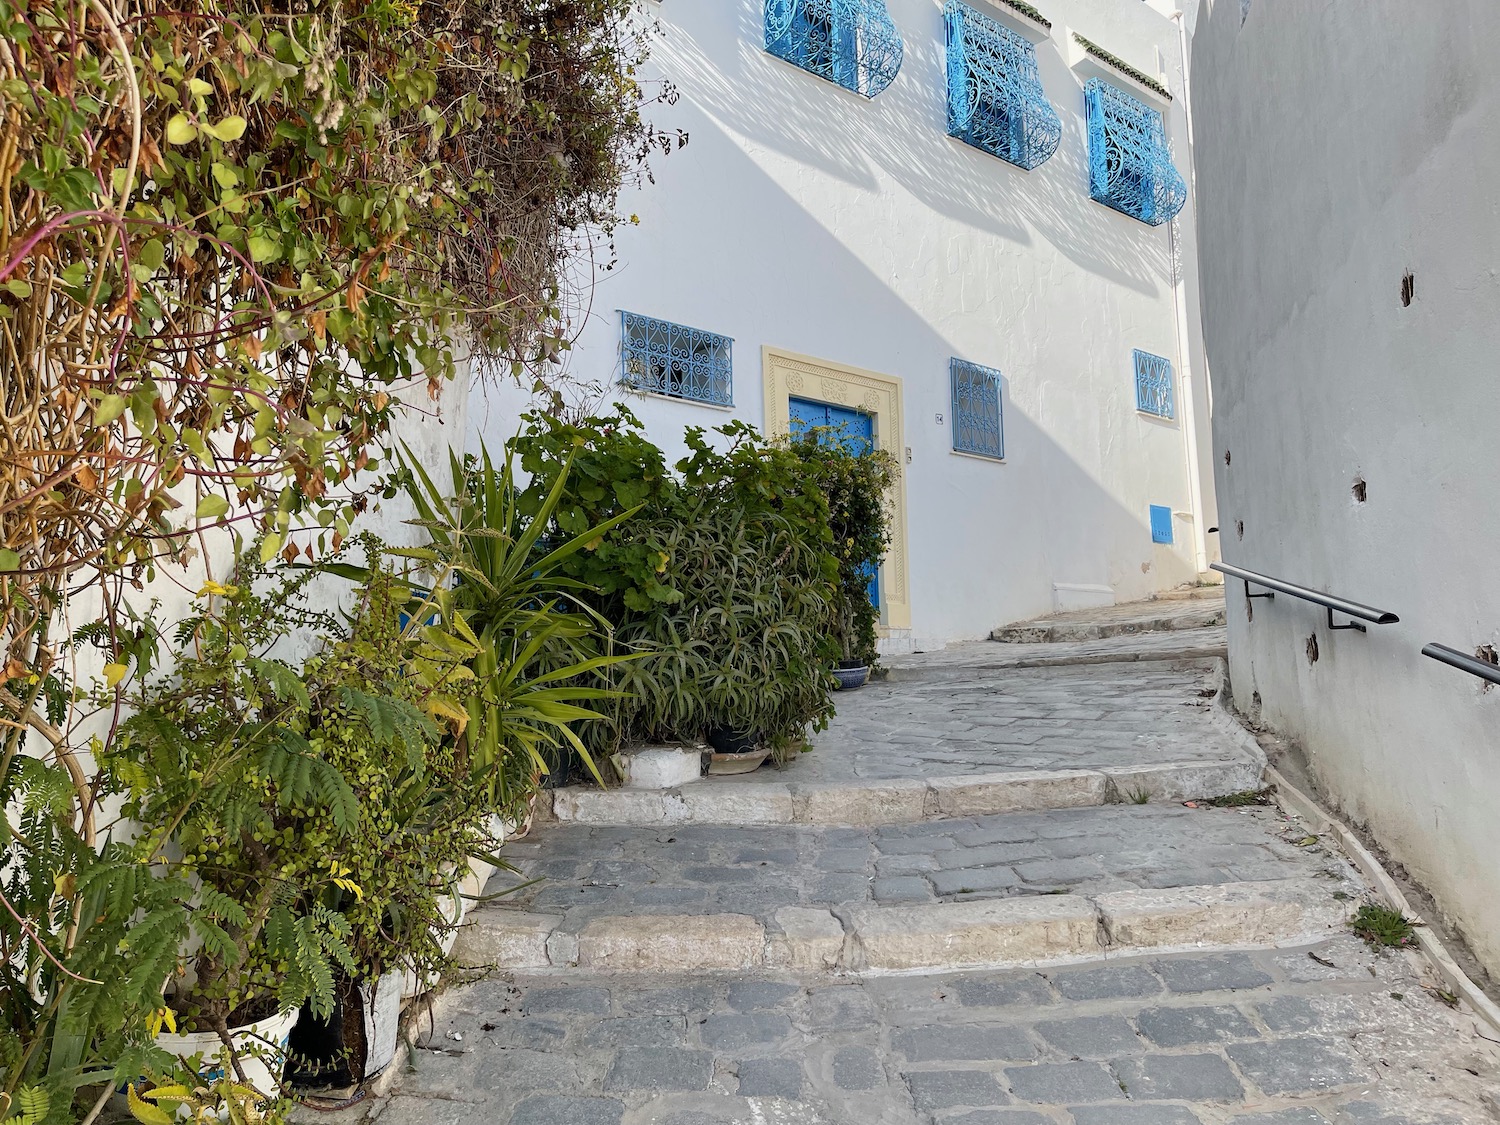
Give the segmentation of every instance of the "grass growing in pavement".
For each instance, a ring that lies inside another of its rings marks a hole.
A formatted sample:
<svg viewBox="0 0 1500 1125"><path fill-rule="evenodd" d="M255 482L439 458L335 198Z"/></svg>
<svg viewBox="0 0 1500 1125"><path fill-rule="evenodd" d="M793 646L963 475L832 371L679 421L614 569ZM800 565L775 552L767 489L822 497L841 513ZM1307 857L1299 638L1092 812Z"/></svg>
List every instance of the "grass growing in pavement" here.
<svg viewBox="0 0 1500 1125"><path fill-rule="evenodd" d="M1130 803L1138 805L1144 805L1149 803L1151 795L1148 789L1142 788L1134 788L1127 791L1126 795Z"/></svg>
<svg viewBox="0 0 1500 1125"><path fill-rule="evenodd" d="M1410 945L1415 940L1415 927L1413 922L1402 915L1400 911L1381 905L1368 903L1361 906L1350 923L1350 928L1355 934L1374 946L1398 948Z"/></svg>
<svg viewBox="0 0 1500 1125"><path fill-rule="evenodd" d="M1240 807L1254 805L1271 805L1272 788L1267 787L1259 790L1247 790L1207 799L1203 803L1215 807Z"/></svg>

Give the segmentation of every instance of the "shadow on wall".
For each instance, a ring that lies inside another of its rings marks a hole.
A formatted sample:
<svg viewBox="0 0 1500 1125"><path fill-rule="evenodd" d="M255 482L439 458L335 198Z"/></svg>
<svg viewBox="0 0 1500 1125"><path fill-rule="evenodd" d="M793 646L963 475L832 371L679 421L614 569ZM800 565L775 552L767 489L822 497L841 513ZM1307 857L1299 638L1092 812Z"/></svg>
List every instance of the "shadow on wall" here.
<svg viewBox="0 0 1500 1125"><path fill-rule="evenodd" d="M1007 340L1003 327L969 316L963 323L983 335L961 341L943 333L825 226L713 121L686 105L683 124L694 132L699 159L672 172L695 178L687 190L736 203L735 222L727 228L721 210L701 207L667 209L643 200L647 228L631 233L631 243L652 239L652 249L632 261L630 244L621 245L625 264L602 284L582 347L569 360L581 379L608 382L618 363L618 324L609 307L618 304L711 327L735 337L735 415L758 422L762 392L759 349L766 344L902 377L904 410L913 463L902 466L909 494L908 561L915 634L926 640L980 637L996 626L1052 609L1052 583L1110 584L1124 600L1192 579L1190 564L1181 560L1180 574L1151 542L1144 497L1137 510L1106 490L1100 480L1126 481L1144 435L1126 401L1134 392L1125 356L1120 358L1118 404L1102 412L1093 395L1061 378L1041 386L1029 351ZM1003 465L951 453L951 428L934 426L934 415L950 413L949 358L957 354L1003 371L1007 462ZM688 403L625 397L651 426L652 437L677 459L683 424L716 426L729 417ZM473 409L478 427L494 444L508 436L515 417L510 396L486 395L486 407ZM1087 360L1086 343L1055 340L1047 369L1068 372ZM1074 446L1067 448L1015 404L1018 386L1027 404L1045 405L1046 416L1063 422ZM733 268L733 281L717 285L699 250L706 245ZM1181 466L1155 501L1181 505ZM984 561L955 567L954 558Z"/></svg>
<svg viewBox="0 0 1500 1125"><path fill-rule="evenodd" d="M737 0L738 20L702 19L708 34L725 38L700 44L680 22L668 31L654 52L654 61L704 113L743 138L874 194L882 189L882 176L890 178L933 212L1024 245L1037 233L1075 264L1109 280L1153 296L1171 280L1167 235L1120 215L1088 199L1087 145L1081 85L1050 40L1037 51L1044 86L1063 120L1063 137L1056 154L1039 168L1026 172L947 136L945 29L940 5L923 5L921 22L902 22L905 56L900 75L889 89L870 102L764 53L761 0Z"/></svg>

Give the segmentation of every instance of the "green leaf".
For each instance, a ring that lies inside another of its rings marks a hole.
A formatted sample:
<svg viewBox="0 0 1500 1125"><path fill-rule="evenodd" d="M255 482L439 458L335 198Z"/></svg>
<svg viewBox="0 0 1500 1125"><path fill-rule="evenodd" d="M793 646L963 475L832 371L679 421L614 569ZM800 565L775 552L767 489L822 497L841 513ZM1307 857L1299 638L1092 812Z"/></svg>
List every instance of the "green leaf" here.
<svg viewBox="0 0 1500 1125"><path fill-rule="evenodd" d="M160 269L163 264L165 248L160 239L150 239L140 247L137 253L137 261L153 271Z"/></svg>
<svg viewBox="0 0 1500 1125"><path fill-rule="evenodd" d="M269 534L262 540L259 551L260 560L262 564L267 564L279 554L283 540L282 536L278 531Z"/></svg>
<svg viewBox="0 0 1500 1125"><path fill-rule="evenodd" d="M0 549L0 572L18 570L20 566L20 557L17 552L7 549Z"/></svg>
<svg viewBox="0 0 1500 1125"><path fill-rule="evenodd" d="M211 172L215 180L221 188L228 189L238 186L240 182L240 177L236 171L223 163L215 161L211 165Z"/></svg>
<svg viewBox="0 0 1500 1125"><path fill-rule="evenodd" d="M194 516L199 519L212 519L224 515L230 509L230 502L224 497L217 494L207 494L200 500Z"/></svg>
<svg viewBox="0 0 1500 1125"><path fill-rule="evenodd" d="M187 144L196 138L197 130L184 113L180 113L170 118L166 126L166 138L169 143L175 145Z"/></svg>
<svg viewBox="0 0 1500 1125"><path fill-rule="evenodd" d="M109 425L123 414L128 404L127 400L123 395L115 394L109 394L102 397L96 409L94 421L95 426L105 426Z"/></svg>
<svg viewBox="0 0 1500 1125"><path fill-rule="evenodd" d="M231 115L212 125L206 124L200 124L198 128L221 141L232 142L237 140L244 135L247 125L245 118L237 115Z"/></svg>
<svg viewBox="0 0 1500 1125"><path fill-rule="evenodd" d="M212 84L197 78L190 78L187 83L189 91L194 95L200 97L206 97L213 93L214 88Z"/></svg>
<svg viewBox="0 0 1500 1125"><path fill-rule="evenodd" d="M247 242L253 262L262 263L274 260L281 255L281 244L279 240L258 234L252 234Z"/></svg>
<svg viewBox="0 0 1500 1125"><path fill-rule="evenodd" d="M24 280L12 278L5 281L0 287L16 297L23 299L29 298L33 291L32 285Z"/></svg>

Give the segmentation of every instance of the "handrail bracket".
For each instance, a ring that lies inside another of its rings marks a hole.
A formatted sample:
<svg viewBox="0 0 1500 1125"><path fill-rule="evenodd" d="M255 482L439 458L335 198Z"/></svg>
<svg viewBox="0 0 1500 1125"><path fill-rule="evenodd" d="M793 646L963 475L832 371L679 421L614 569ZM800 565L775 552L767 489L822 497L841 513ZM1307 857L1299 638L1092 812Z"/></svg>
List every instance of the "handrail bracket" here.
<svg viewBox="0 0 1500 1125"><path fill-rule="evenodd" d="M1332 607L1327 607L1327 620L1328 628L1333 631L1344 630L1357 630L1363 633L1367 632L1367 628L1364 624L1357 621L1351 621L1345 624L1335 624L1333 615L1334 611Z"/></svg>

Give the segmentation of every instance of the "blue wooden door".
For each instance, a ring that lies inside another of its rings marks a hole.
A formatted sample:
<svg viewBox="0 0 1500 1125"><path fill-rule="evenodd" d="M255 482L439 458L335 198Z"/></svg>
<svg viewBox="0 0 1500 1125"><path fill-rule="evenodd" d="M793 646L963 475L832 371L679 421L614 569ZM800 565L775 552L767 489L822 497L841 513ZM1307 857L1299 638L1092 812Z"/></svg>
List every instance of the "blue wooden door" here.
<svg viewBox="0 0 1500 1125"><path fill-rule="evenodd" d="M824 427L828 430L820 435L820 440L826 442L839 441L860 452L874 448L874 428L872 415L839 405L792 397L789 401L789 421L792 434L797 435L814 428ZM869 596L872 604L878 609L880 605L878 566L870 565L869 570Z"/></svg>

